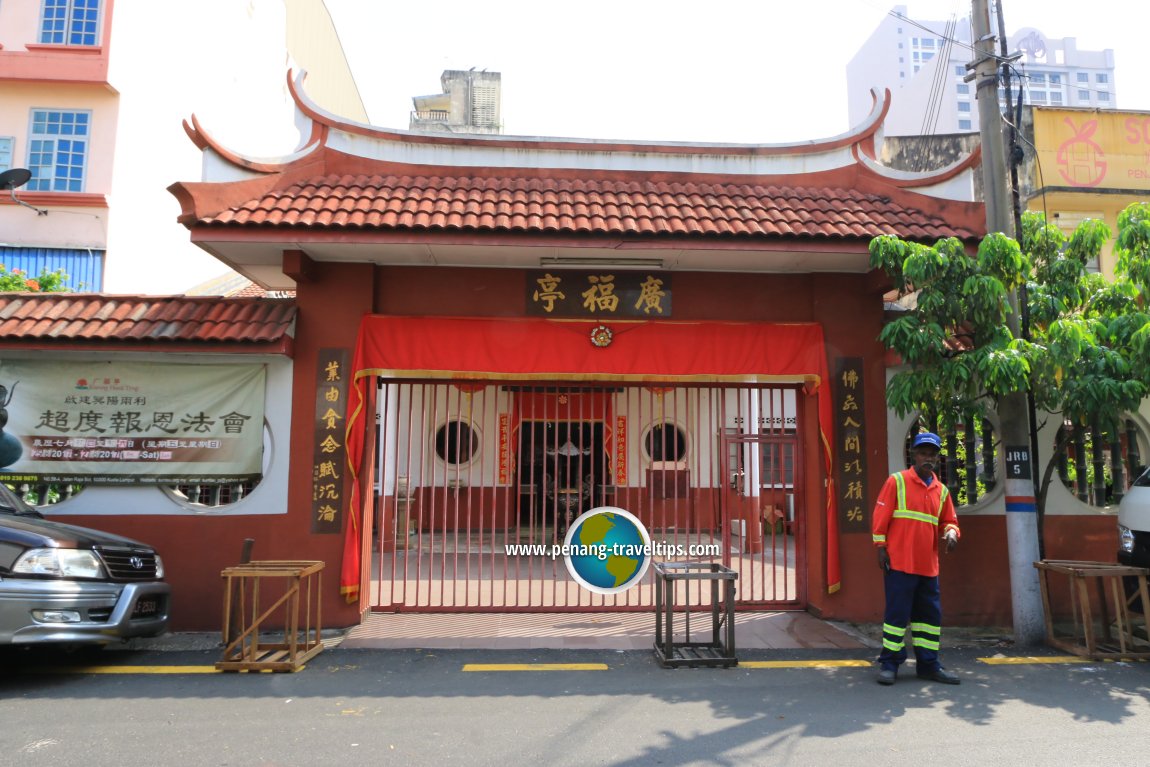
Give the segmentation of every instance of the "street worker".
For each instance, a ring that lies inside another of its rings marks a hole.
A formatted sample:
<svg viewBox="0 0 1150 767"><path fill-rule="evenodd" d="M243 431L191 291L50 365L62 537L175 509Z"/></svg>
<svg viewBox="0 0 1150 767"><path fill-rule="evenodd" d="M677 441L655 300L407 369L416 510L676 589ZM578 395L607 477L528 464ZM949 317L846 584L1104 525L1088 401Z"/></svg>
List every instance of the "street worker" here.
<svg viewBox="0 0 1150 767"><path fill-rule="evenodd" d="M939 539L944 539L947 553L954 549L960 536L954 504L947 489L934 473L942 445L938 435L925 431L916 435L912 441L913 467L889 476L879 494L872 517L872 534L880 566L884 572L885 601L882 647L878 660L881 668L876 682L891 686L896 681L899 667L907 658L905 642L909 628L916 659L916 673L919 678L946 684L960 684L960 679L943 668L939 661L941 614L939 583Z"/></svg>

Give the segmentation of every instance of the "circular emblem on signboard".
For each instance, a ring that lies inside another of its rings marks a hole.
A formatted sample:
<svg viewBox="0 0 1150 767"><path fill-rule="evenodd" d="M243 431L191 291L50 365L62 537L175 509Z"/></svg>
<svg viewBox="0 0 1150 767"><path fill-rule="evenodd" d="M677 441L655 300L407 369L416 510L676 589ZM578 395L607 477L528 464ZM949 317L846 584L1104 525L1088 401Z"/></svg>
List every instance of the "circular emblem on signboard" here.
<svg viewBox="0 0 1150 767"><path fill-rule="evenodd" d="M591 343L595 346L600 348L607 347L612 342L613 334L610 328L604 325L599 325L592 329L590 336Z"/></svg>

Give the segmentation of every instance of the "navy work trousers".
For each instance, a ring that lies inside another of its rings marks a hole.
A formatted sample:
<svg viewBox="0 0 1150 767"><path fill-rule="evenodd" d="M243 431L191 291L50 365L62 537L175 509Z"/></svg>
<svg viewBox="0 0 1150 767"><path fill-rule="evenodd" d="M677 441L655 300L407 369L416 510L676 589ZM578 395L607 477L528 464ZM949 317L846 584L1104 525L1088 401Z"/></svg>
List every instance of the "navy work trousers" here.
<svg viewBox="0 0 1150 767"><path fill-rule="evenodd" d="M937 576L923 576L889 569L884 575L885 603L883 634L883 648L878 659L883 669L896 670L907 658L905 643L908 627L910 631L916 659L916 672L921 675L929 674L941 668L938 658L941 616L939 581Z"/></svg>

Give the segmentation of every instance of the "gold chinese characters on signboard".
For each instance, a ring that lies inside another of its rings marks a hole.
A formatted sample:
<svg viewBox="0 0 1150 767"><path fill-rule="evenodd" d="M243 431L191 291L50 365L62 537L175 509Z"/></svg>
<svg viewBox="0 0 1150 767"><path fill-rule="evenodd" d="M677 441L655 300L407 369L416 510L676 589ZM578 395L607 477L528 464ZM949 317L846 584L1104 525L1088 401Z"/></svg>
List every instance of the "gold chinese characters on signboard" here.
<svg viewBox="0 0 1150 767"><path fill-rule="evenodd" d="M343 481L346 460L345 423L348 389L348 350L320 349L318 357L315 422L315 448L313 454L313 467L312 532L317 533L339 533L342 525Z"/></svg>
<svg viewBox="0 0 1150 767"><path fill-rule="evenodd" d="M835 457L840 530L844 532L865 532L867 528L867 508L868 496L866 486L865 457L865 434L863 368L862 358L839 358L834 382L835 436L836 442Z"/></svg>
<svg viewBox="0 0 1150 767"><path fill-rule="evenodd" d="M672 302L671 276L665 273L633 271L595 272L556 270L545 272L528 271L526 286L527 314L537 316L600 318L609 317L634 317L667 318L671 316Z"/></svg>

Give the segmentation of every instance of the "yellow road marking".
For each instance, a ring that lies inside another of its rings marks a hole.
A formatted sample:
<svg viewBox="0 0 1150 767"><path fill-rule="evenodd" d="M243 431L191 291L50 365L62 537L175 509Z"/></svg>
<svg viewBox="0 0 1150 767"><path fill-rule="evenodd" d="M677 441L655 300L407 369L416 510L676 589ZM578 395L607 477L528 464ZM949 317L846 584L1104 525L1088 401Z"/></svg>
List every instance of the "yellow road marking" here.
<svg viewBox="0 0 1150 767"><path fill-rule="evenodd" d="M77 666L30 668L23 673L80 674L215 674L223 672L210 665L155 665L151 666L129 665L110 666ZM462 665L463 672L541 671L604 671L610 669L606 663L526 663L482 664L471 663ZM863 668L873 666L873 660L837 660L740 661L739 668L756 669L803 668ZM1100 662L1077 656L1015 656L1011 657L980 657L975 660L988 665L1067 664L1081 664Z"/></svg>
<svg viewBox="0 0 1150 767"><path fill-rule="evenodd" d="M740 661L738 665L742 668L827 668L850 667L869 667L874 665L873 661L861 660L812 660L808 661Z"/></svg>
<svg viewBox="0 0 1150 767"><path fill-rule="evenodd" d="M525 664L466 664L461 668L465 672L514 671L595 671L608 670L608 665L604 663L527 663Z"/></svg>
<svg viewBox="0 0 1150 767"><path fill-rule="evenodd" d="M222 673L212 666L197 665L193 666L139 666L126 665L122 666L81 666L34 668L28 669L25 673L82 674L207 674Z"/></svg>
<svg viewBox="0 0 1150 767"><path fill-rule="evenodd" d="M1076 656L1018 656L1016 657L987 657L977 658L978 661L991 665L1049 664L1088 663L1092 661Z"/></svg>

